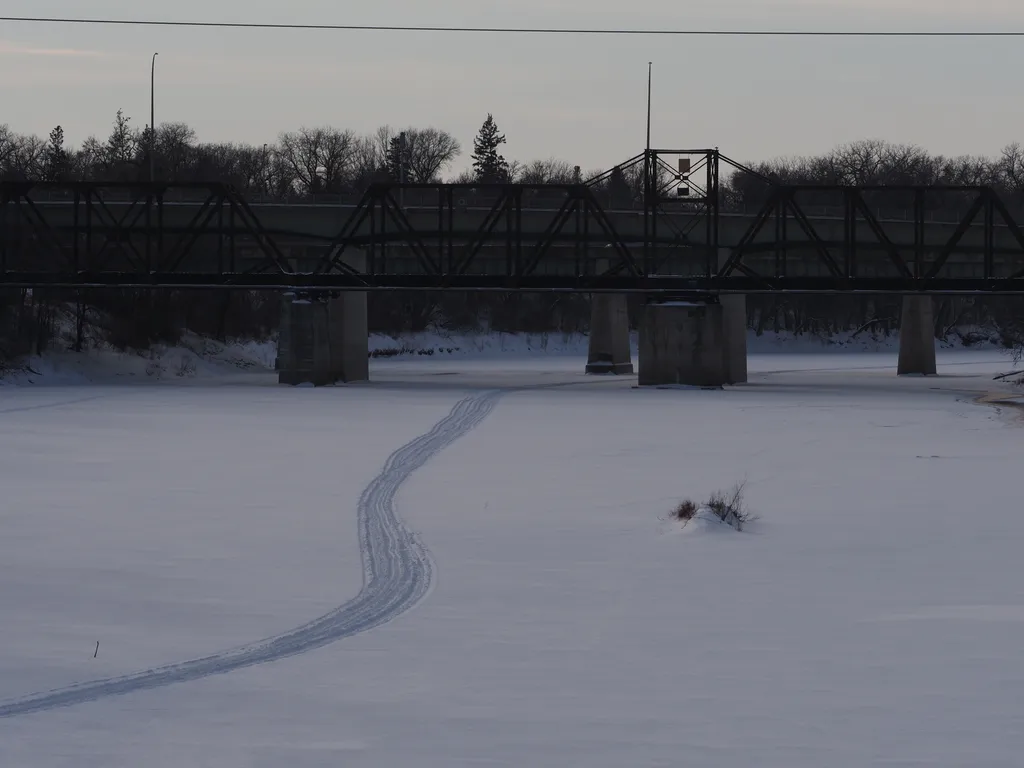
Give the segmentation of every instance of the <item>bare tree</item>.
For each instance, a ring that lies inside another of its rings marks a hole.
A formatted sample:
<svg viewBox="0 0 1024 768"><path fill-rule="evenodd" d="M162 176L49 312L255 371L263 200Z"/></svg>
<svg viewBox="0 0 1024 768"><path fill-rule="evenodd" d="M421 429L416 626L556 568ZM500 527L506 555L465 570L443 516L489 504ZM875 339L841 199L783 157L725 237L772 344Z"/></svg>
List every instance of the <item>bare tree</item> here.
<svg viewBox="0 0 1024 768"><path fill-rule="evenodd" d="M6 176L10 174L15 155L18 149L19 137L5 124L0 124L0 175Z"/></svg>
<svg viewBox="0 0 1024 768"><path fill-rule="evenodd" d="M1010 180L1000 177L998 161L995 165L986 158L966 155L949 158L940 156L933 159L934 169L933 178L921 183L934 183L956 185L990 185L1014 189L1006 183Z"/></svg>
<svg viewBox="0 0 1024 768"><path fill-rule="evenodd" d="M475 172L469 169L465 169L451 179L451 183L458 184L472 184L478 182L478 178Z"/></svg>
<svg viewBox="0 0 1024 768"><path fill-rule="evenodd" d="M448 169L461 152L461 147L458 141L448 132L431 127L423 129L410 127L401 131L386 125L378 128L376 132L366 139L361 151L363 157L362 167L365 173L372 165L374 172L389 168L391 177L404 176L406 181L418 183L436 182L441 172Z"/></svg>
<svg viewBox="0 0 1024 768"><path fill-rule="evenodd" d="M879 176L875 183L897 185L917 184L924 183L933 176L933 160L926 151L915 145L883 143L880 151Z"/></svg>
<svg viewBox="0 0 1024 768"><path fill-rule="evenodd" d="M995 163L995 175L1008 191L1019 194L1024 191L1024 150L1019 143L1015 142L1004 148L999 159Z"/></svg>
<svg viewBox="0 0 1024 768"><path fill-rule="evenodd" d="M450 133L431 127L423 129L406 129L405 134L405 147L406 159L410 176L409 180L418 183L429 183L435 181L442 170L446 170L461 153L461 145Z"/></svg>
<svg viewBox="0 0 1024 768"><path fill-rule="evenodd" d="M156 160L165 178L180 179L187 177L195 162L196 134L194 130L185 123L177 122L163 123L157 127L154 145L156 156ZM143 142L143 146L149 146L147 142Z"/></svg>
<svg viewBox="0 0 1024 768"><path fill-rule="evenodd" d="M10 160L10 169L13 176L24 179L39 179L45 177L47 164L47 142L36 135L18 137L16 148Z"/></svg>
<svg viewBox="0 0 1024 768"><path fill-rule="evenodd" d="M520 161L514 159L507 161L507 182L512 184L523 183L523 174L526 168L526 166Z"/></svg>
<svg viewBox="0 0 1024 768"><path fill-rule="evenodd" d="M192 150L193 160L189 172L193 180L209 180L214 179L228 183L239 189L245 189L246 175L242 167L242 154L237 145L226 143L208 143L198 145Z"/></svg>
<svg viewBox="0 0 1024 768"><path fill-rule="evenodd" d="M842 184L858 185L869 184L878 178L885 144L878 140L863 140L835 148L827 157L827 166L832 175Z"/></svg>
<svg viewBox="0 0 1024 768"><path fill-rule="evenodd" d="M529 184L570 184L578 182L578 175L575 166L565 161L550 158L546 160L537 160L523 166L517 175L517 179L522 183Z"/></svg>
<svg viewBox="0 0 1024 768"><path fill-rule="evenodd" d="M387 176L387 158L381 142L390 140L380 134L387 129L386 125L374 134L357 139L353 154L352 186L360 190L364 189L372 182L385 180Z"/></svg>
<svg viewBox="0 0 1024 768"><path fill-rule="evenodd" d="M94 135L85 140L77 152L71 152L71 163L74 175L78 178L88 180L96 177L102 170L105 162L106 150L104 144Z"/></svg>
<svg viewBox="0 0 1024 768"><path fill-rule="evenodd" d="M35 179L44 177L46 166L46 154L47 142L36 136L25 136L15 133L6 125L0 125L0 177L12 179Z"/></svg>
<svg viewBox="0 0 1024 768"><path fill-rule="evenodd" d="M352 131L342 131L328 127L310 129L305 127L296 132L285 133L280 136L279 154L292 170L303 191L309 194L337 193L350 183L353 175L358 140Z"/></svg>
<svg viewBox="0 0 1024 768"><path fill-rule="evenodd" d="M799 186L809 184L866 186L921 185L946 184L950 185L1012 187L1012 179L1017 178L1024 183L1024 153L1012 146L1004 150L1004 156L999 165L1008 183L1004 183L992 162L981 157L965 156L950 158L933 156L915 145L895 144L877 140L867 140L837 147L825 155L800 158L785 158L749 165L761 175L778 184ZM770 191L770 186L750 174L737 173L726 181L724 199L731 204L751 208L763 203ZM928 205L956 212L963 201L962 196L946 195L942 200L929 198ZM822 192L802 195L802 202L811 204L836 205L836 195ZM913 204L913 197L890 194L877 199L901 209L909 209Z"/></svg>
<svg viewBox="0 0 1024 768"><path fill-rule="evenodd" d="M260 147L249 145L238 145L234 147L237 170L240 181L240 189L245 192L262 195L270 195L272 186L272 158L273 150L267 145Z"/></svg>
<svg viewBox="0 0 1024 768"><path fill-rule="evenodd" d="M140 136L130 127L130 118L124 115L123 110L118 110L113 128L106 142L106 164L112 168L134 163L137 158Z"/></svg>
<svg viewBox="0 0 1024 768"><path fill-rule="evenodd" d="M365 150L372 159L375 168L386 168L393 146L393 142L399 137L399 132L388 125L380 126L369 138Z"/></svg>

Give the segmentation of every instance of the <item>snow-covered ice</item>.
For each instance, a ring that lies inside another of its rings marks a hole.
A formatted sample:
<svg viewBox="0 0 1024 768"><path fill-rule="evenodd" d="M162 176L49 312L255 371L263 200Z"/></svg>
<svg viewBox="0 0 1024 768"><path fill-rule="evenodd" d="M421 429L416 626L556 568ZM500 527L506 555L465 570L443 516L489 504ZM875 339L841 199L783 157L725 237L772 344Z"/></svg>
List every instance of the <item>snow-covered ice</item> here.
<svg viewBox="0 0 1024 768"><path fill-rule="evenodd" d="M996 351L943 352L938 378L896 379L893 352L753 356L750 385L718 391L634 389L635 379L586 378L577 356L374 360L372 384L318 390L277 388L270 373L243 373L179 384L5 387L0 397L0 708L44 692L203 658L288 633L352 600L364 584L358 516L361 498L395 451L421 437L437 451L398 487L394 509L429 554L431 590L423 600L382 626L282 660L65 707L0 717L0 766L86 767L555 766L1018 766L1024 750L1024 669L1017 660L1024 635L1024 590L1018 585L1024 521L1019 513L1020 408L977 404L978 397L1014 391L992 376L1011 367ZM701 498L745 481L747 504L763 518L745 533L696 529L683 532L663 519L681 497ZM472 429L446 429L456 404L477 401L501 393Z"/></svg>

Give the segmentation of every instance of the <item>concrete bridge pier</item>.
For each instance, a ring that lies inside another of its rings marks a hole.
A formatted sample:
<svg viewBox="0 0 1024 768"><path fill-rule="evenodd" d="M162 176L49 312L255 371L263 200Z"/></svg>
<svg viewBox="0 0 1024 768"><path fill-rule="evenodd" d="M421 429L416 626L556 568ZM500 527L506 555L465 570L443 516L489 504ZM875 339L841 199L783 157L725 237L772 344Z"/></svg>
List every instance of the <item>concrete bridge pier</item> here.
<svg viewBox="0 0 1024 768"><path fill-rule="evenodd" d="M367 381L369 377L368 346L367 295L363 292L341 292L337 294L303 294L287 293L282 296L282 309L278 348L278 369L279 383L290 385L311 384L315 386L323 386L343 382ZM353 268L362 269L364 256L354 256L346 260Z"/></svg>
<svg viewBox="0 0 1024 768"><path fill-rule="evenodd" d="M279 383L290 385L310 384L321 386L334 382L329 380L328 365L329 358L326 353L326 302L317 297L302 294L294 295L286 299L282 311L282 325L279 338L278 365Z"/></svg>
<svg viewBox="0 0 1024 768"><path fill-rule="evenodd" d="M586 373L593 374L632 375L634 371L631 354L630 333L627 296L623 294L592 294L591 299L591 316L588 355ZM596 262L596 270L599 274L608 269L609 263L607 259L601 259Z"/></svg>
<svg viewBox="0 0 1024 768"><path fill-rule="evenodd" d="M280 371L284 360L288 359L291 352L291 306L296 298L296 293L289 291L281 294L281 310L279 323L277 353L275 361L275 370Z"/></svg>
<svg viewBox="0 0 1024 768"><path fill-rule="evenodd" d="M724 309L719 302L663 301L654 300L644 307L641 317L638 379L641 386L658 386L675 385L709 387L720 387L729 382L726 348Z"/></svg>
<svg viewBox="0 0 1024 768"><path fill-rule="evenodd" d="M627 296L620 294L594 294L592 298L588 359L585 373L598 374L629 375L634 373L631 352Z"/></svg>
<svg viewBox="0 0 1024 768"><path fill-rule="evenodd" d="M747 318L747 300L744 294L732 294L719 296L723 317L723 337L725 361L725 383L732 384L746 383L748 379ZM724 267L733 252L728 248L718 248L718 268Z"/></svg>
<svg viewBox="0 0 1024 768"><path fill-rule="evenodd" d="M747 346L746 296L739 294L714 297L705 300L664 301L654 300L644 307L640 327L639 384L645 386L684 385L706 387L720 387L727 384L745 383L748 379ZM720 267L729 258L730 250L722 248L718 254Z"/></svg>
<svg viewBox="0 0 1024 768"><path fill-rule="evenodd" d="M332 371L335 381L356 382L369 380L369 352L367 298L367 293L349 291L331 299L329 308L330 348ZM352 268L365 270L365 254L360 254L358 258L354 256L346 261Z"/></svg>
<svg viewBox="0 0 1024 768"><path fill-rule="evenodd" d="M933 299L928 295L909 295L903 297L899 345L898 375L937 375L936 359Z"/></svg>

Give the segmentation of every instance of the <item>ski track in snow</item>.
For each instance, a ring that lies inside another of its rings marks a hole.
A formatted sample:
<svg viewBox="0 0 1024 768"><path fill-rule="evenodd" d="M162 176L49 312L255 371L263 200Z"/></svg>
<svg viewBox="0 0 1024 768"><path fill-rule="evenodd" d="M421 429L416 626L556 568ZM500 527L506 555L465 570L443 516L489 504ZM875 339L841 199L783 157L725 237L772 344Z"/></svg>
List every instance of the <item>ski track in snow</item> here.
<svg viewBox="0 0 1024 768"><path fill-rule="evenodd" d="M44 403L34 405L14 407L0 410L0 415L4 414L25 412L39 410L62 407L84 403L102 399L109 396L105 395L97 395L70 400Z"/></svg>
<svg viewBox="0 0 1024 768"><path fill-rule="evenodd" d="M120 677L95 681L23 697L0 704L0 718L24 715L195 680L298 655L381 626L411 609L427 595L432 583L433 565L430 555L415 533L404 526L394 511L394 499L401 485L430 459L481 423L494 409L502 392L488 392L469 396L457 403L448 415L427 432L396 451L387 460L380 474L369 484L360 497L358 507L359 538L364 570L363 586L356 597L327 614L292 631L259 642L209 656Z"/></svg>

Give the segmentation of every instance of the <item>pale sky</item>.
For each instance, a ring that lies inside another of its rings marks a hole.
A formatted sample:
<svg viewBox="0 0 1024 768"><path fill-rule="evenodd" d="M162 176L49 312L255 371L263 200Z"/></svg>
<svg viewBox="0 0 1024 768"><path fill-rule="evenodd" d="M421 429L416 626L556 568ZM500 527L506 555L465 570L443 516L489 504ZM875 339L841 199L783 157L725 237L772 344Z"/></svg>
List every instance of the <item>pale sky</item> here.
<svg viewBox="0 0 1024 768"><path fill-rule="evenodd" d="M149 56L157 50L157 121L189 122L204 141L272 142L281 131L326 123L367 133L382 124L444 127L463 143L465 166L474 133L490 111L508 137L505 156L523 161L556 157L589 169L609 167L643 150L647 61L654 61L654 144L677 148L716 146L740 161L813 153L863 137L911 143L945 154L994 154L1007 143L1024 140L1018 81L1024 66L1024 39L896 39L543 37L365 32L265 31L39 25L0 22L0 121L18 131L45 134L59 123L73 145L92 134L105 135L119 107L139 126L149 121ZM519 0L515 3L480 0L286 0L177 0L163 4L132 0L2 0L3 15L68 16L311 23L795 29L1024 29L1024 4L1018 0L619 0Z"/></svg>

